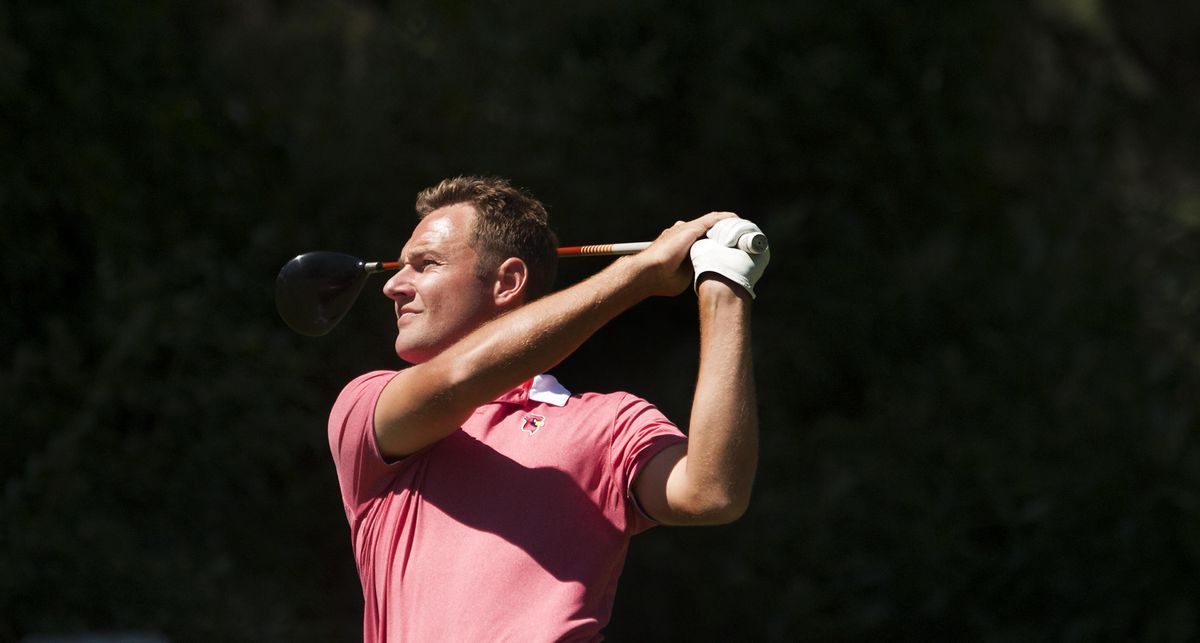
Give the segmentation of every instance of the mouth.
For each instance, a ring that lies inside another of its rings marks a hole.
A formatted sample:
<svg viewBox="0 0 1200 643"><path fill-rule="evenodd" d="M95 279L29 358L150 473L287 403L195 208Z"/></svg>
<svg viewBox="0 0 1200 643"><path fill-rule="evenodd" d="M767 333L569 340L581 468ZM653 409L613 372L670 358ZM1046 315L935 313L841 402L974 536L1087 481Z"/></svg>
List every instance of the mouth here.
<svg viewBox="0 0 1200 643"><path fill-rule="evenodd" d="M402 310L397 311L397 323L399 323L412 318L418 314L418 311L401 309Z"/></svg>

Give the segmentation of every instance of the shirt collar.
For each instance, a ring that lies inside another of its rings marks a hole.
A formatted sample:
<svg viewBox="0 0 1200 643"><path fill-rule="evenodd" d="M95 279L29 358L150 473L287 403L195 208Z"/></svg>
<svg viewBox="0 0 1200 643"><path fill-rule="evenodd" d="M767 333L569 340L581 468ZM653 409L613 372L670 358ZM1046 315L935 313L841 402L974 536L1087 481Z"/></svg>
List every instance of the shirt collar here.
<svg viewBox="0 0 1200 643"><path fill-rule="evenodd" d="M565 405L572 394L560 384L554 376L547 374L536 375L531 381L528 395L528 399L561 407Z"/></svg>
<svg viewBox="0 0 1200 643"><path fill-rule="evenodd" d="M572 394L560 384L554 376L547 374L542 374L537 376L499 397L498 402L510 403L524 405L530 401L548 404L560 407L565 406Z"/></svg>

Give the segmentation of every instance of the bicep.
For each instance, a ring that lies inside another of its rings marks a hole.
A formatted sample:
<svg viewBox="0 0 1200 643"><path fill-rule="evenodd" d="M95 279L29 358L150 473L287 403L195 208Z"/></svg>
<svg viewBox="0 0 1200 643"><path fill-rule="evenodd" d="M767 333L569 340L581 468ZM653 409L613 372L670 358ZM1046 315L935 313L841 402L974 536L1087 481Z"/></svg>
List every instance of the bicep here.
<svg viewBox="0 0 1200 643"><path fill-rule="evenodd" d="M686 475L687 447L686 442L667 447L654 456L642 469L633 483L633 492L639 507L653 520L666 525L689 525L703 522L689 508L688 488Z"/></svg>

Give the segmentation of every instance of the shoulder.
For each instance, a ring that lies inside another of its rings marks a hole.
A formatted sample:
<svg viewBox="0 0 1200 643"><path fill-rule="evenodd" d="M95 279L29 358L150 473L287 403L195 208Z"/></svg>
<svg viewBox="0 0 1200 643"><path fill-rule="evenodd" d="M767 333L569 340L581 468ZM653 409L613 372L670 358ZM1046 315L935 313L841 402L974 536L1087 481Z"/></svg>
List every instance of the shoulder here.
<svg viewBox="0 0 1200 643"><path fill-rule="evenodd" d="M585 392L571 396L571 402L582 405L593 406L602 406L609 405L617 407L635 405L654 405L638 395L626 391L602 392Z"/></svg>
<svg viewBox="0 0 1200 643"><path fill-rule="evenodd" d="M639 396L623 391L615 391L613 392L585 392L572 395L565 406L570 409L595 411L600 409L609 408L615 410L632 405L651 404Z"/></svg>
<svg viewBox="0 0 1200 643"><path fill-rule="evenodd" d="M588 392L572 396L564 410L598 422L602 422L617 430L632 426L666 424L672 424L653 403L635 394L624 391L616 391L607 393Z"/></svg>
<svg viewBox="0 0 1200 643"><path fill-rule="evenodd" d="M350 390L361 387L368 384L381 381L386 382L401 371L395 370L376 370L365 373L354 378L343 387L343 391Z"/></svg>
<svg viewBox="0 0 1200 643"><path fill-rule="evenodd" d="M401 371L394 370L376 370L357 376L345 385L339 395L341 397L348 395L352 395L373 387L381 387L387 383L393 377Z"/></svg>
<svg viewBox="0 0 1200 643"><path fill-rule="evenodd" d="M572 398L591 399L601 400L602 399L613 399L618 400L626 398L643 399L639 396L631 392L623 390L607 391L599 391L590 390L572 394Z"/></svg>
<svg viewBox="0 0 1200 643"><path fill-rule="evenodd" d="M346 412L348 408L366 399L374 400L378 397L383 388L399 371L387 370L378 370L363 374L353 379L342 388L333 405L333 415Z"/></svg>

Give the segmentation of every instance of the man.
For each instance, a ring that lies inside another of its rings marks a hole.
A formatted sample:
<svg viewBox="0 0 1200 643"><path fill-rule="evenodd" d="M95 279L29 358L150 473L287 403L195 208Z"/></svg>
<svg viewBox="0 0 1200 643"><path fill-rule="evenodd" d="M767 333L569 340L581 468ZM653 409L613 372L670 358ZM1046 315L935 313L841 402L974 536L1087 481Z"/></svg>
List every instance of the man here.
<svg viewBox="0 0 1200 643"><path fill-rule="evenodd" d="M598 274L563 291L544 296L553 282L557 253L542 204L498 179L460 176L421 192L416 203L420 221L400 254L401 268L383 288L395 303L397 356L413 365L401 371L378 371L358 377L343 390L330 413L329 435L364 594L365 641L486 641L598 640L609 616L630 536L655 524L690 525L727 523L739 517L747 507L757 460L757 420L750 354L750 307L754 284L767 260L704 237L715 225L727 236L755 226L728 213L714 213L667 228L645 252L619 259ZM687 438L651 404L627 393L573 395L546 373L612 318L649 296L676 296L694 283L700 306L701 345L699 374Z"/></svg>

